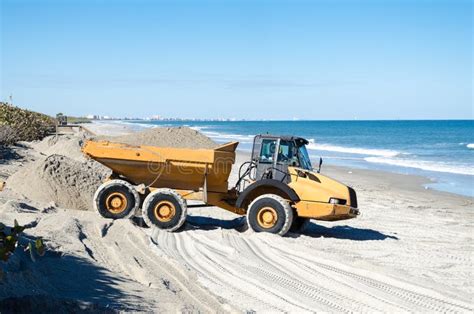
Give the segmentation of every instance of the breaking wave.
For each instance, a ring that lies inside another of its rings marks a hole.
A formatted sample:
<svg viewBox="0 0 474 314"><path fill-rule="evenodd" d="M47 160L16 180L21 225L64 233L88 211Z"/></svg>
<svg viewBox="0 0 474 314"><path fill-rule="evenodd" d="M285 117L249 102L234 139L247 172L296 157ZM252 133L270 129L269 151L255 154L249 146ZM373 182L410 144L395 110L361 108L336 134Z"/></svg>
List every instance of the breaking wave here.
<svg viewBox="0 0 474 314"><path fill-rule="evenodd" d="M456 165L445 163L420 160L400 159L381 157L368 157L363 159L368 162L403 167L414 168L429 171L451 173L455 174L470 175L474 175L474 168L468 166Z"/></svg>
<svg viewBox="0 0 474 314"><path fill-rule="evenodd" d="M242 143L253 143L254 135L231 134L222 133L209 131L204 131L201 127L201 132L205 135L216 141L220 142L225 141L238 141Z"/></svg>
<svg viewBox="0 0 474 314"><path fill-rule="evenodd" d="M307 147L312 150L317 150L337 152L344 153L362 155L374 156L389 157L394 157L400 154L400 152L392 150L380 149L355 148L349 147L337 146L326 144L317 144L313 141L315 140L311 140Z"/></svg>

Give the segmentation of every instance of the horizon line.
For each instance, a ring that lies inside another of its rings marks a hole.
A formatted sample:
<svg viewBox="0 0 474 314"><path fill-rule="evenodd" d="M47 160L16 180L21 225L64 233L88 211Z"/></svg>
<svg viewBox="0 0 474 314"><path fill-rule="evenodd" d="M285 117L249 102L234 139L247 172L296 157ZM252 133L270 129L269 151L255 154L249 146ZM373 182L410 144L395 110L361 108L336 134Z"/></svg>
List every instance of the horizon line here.
<svg viewBox="0 0 474 314"><path fill-rule="evenodd" d="M143 118L132 119L120 118L112 118L110 119L89 119L92 121L108 121L151 122L181 122L185 121L198 122L334 122L338 121L343 122L351 122L358 121L362 122L373 121L474 121L474 118L425 118L413 118L391 119L292 119L288 120L284 119L245 119L223 118L174 118L156 119L150 120Z"/></svg>

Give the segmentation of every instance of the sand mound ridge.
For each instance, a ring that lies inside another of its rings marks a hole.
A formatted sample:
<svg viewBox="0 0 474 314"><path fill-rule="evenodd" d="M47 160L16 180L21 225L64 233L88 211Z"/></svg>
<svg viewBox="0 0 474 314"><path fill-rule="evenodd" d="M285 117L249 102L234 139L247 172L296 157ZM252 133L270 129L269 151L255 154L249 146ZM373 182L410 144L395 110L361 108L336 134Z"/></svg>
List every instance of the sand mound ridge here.
<svg viewBox="0 0 474 314"><path fill-rule="evenodd" d="M142 145L166 147L205 149L210 149L214 148L218 145L209 138L201 133L188 127L157 127L138 132L120 136L101 136L96 138L100 140L107 140L113 142L123 143L131 145Z"/></svg>
<svg viewBox="0 0 474 314"><path fill-rule="evenodd" d="M81 148L87 138L84 133L81 132L73 135L55 135L47 137L41 141L36 142L31 145L34 149L43 155L48 156L56 154L57 155L63 155L78 161L84 162L86 160L85 156L81 153Z"/></svg>
<svg viewBox="0 0 474 314"><path fill-rule="evenodd" d="M92 206L92 200L94 192L106 177L110 174L110 170L93 161L80 162L68 157L54 154L49 156L43 160L39 160L28 165L11 176L7 182L7 186L16 192L32 200L43 202L53 202L60 207L77 209L82 210L90 210Z"/></svg>

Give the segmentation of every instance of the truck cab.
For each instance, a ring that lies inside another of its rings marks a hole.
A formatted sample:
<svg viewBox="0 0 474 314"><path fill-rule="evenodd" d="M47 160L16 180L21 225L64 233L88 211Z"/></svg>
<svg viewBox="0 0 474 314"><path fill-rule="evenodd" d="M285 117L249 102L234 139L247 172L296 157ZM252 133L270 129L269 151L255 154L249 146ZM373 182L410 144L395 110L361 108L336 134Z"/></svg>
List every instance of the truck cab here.
<svg viewBox="0 0 474 314"><path fill-rule="evenodd" d="M262 178L273 179L285 182L290 182L289 171L289 167L299 168L306 170L312 170L311 160L306 149L308 142L305 138L290 136L257 135L254 139L254 143L252 153L252 160L257 163L256 177L262 179Z"/></svg>
<svg viewBox="0 0 474 314"><path fill-rule="evenodd" d="M332 221L355 218L359 213L356 194L354 189L324 175L320 173L321 158L318 171L313 168L306 146L309 142L304 138L293 136L281 136L265 134L255 136L253 146L250 165L251 171L247 171L250 184L241 191L236 206L246 208L248 214L261 195L276 195L280 198L286 200L282 204L288 203L292 209L294 221L290 224L296 227L311 219ZM254 229L262 228L263 219L254 219L255 223Z"/></svg>

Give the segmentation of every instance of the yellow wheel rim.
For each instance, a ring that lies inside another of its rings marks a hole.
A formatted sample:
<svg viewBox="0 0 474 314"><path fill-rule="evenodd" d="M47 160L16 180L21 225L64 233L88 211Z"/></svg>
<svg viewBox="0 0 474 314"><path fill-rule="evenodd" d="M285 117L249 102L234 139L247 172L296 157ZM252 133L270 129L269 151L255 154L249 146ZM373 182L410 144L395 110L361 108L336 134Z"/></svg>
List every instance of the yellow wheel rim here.
<svg viewBox="0 0 474 314"><path fill-rule="evenodd" d="M115 214L118 214L122 212L127 208L128 202L126 197L123 193L117 192L112 192L106 199L105 205L106 205L107 210Z"/></svg>
<svg viewBox="0 0 474 314"><path fill-rule="evenodd" d="M176 213L176 209L173 203L172 203L168 201L162 201L155 205L154 210L154 214L156 218L157 219L162 222L167 222L171 220L172 220Z"/></svg>
<svg viewBox="0 0 474 314"><path fill-rule="evenodd" d="M257 215L257 219L258 223L262 228L267 228L265 229L272 228L276 224L278 217L276 210L271 207L263 207L258 211Z"/></svg>

